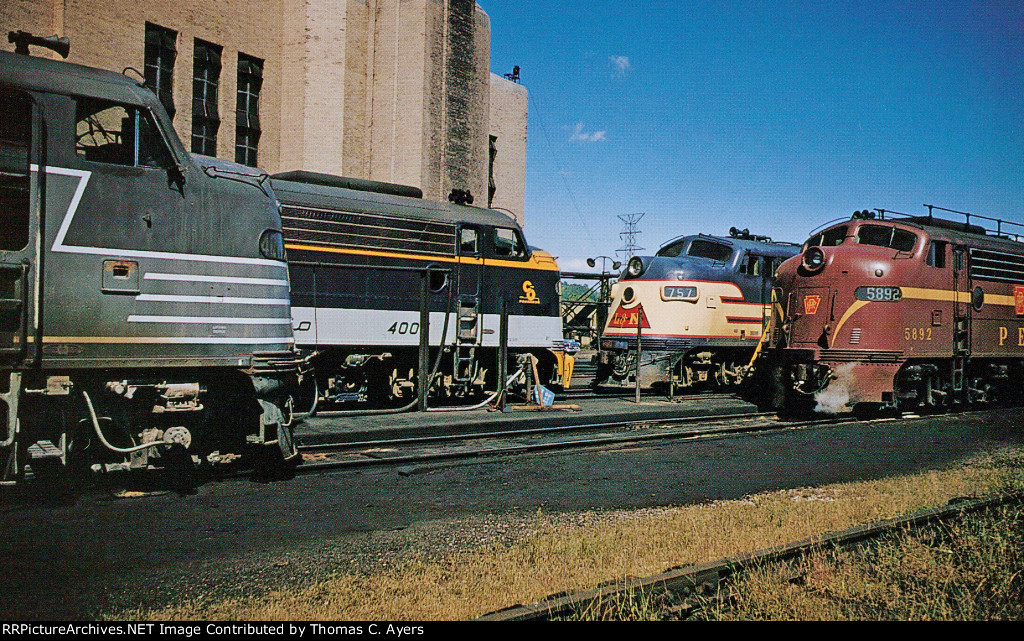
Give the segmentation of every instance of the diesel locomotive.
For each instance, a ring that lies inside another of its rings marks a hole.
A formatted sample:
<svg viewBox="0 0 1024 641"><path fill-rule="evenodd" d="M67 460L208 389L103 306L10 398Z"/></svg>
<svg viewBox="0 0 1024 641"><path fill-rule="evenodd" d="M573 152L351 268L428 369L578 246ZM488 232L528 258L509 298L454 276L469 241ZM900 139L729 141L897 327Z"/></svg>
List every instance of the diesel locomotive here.
<svg viewBox="0 0 1024 641"><path fill-rule="evenodd" d="M771 328L755 368L756 389L763 390L762 404L773 409L826 412L924 409L1020 399L1020 382L1024 376L1024 244L1012 230L1016 224L927 205L928 215L908 216L882 210L856 212L852 218L813 234L804 244L800 255L782 264L773 293ZM964 215L964 221L934 217L935 210Z"/></svg>
<svg viewBox="0 0 1024 641"><path fill-rule="evenodd" d="M636 385L638 351L640 387L722 387L740 384L767 320L769 297L778 265L798 252L798 246L732 228L728 237L701 234L679 237L664 244L653 256L632 256L611 292L610 312L601 338L596 383L600 385Z"/></svg>
<svg viewBox="0 0 1024 641"><path fill-rule="evenodd" d="M297 346L308 358L314 373L305 389L313 404L392 408L416 401L422 380L433 402L458 403L495 388L502 308L507 322L507 343L510 360L527 353L536 357L541 378L547 381L555 366L555 352L563 344L559 300L559 270L550 254L527 245L521 227L503 212L456 203L425 200L418 188L302 171L276 174L271 182L282 207L284 237L291 277L293 327Z"/></svg>
<svg viewBox="0 0 1024 641"><path fill-rule="evenodd" d="M297 459L286 402L299 374L291 327L288 273L277 203L264 178L256 170L186 152L154 92L122 74L16 53L0 52L0 413L0 483L16 482L29 468L36 474L165 466L180 470L240 457L286 468Z"/></svg>

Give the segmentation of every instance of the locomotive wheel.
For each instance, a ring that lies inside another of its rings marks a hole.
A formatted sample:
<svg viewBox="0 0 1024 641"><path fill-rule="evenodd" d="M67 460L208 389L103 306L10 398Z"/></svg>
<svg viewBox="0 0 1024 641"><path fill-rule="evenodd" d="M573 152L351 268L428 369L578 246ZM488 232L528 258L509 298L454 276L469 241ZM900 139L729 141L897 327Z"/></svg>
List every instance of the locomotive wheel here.
<svg viewBox="0 0 1024 641"><path fill-rule="evenodd" d="M869 403L863 402L854 404L852 411L853 415L860 420L870 420L881 416L885 413L886 407L883 403Z"/></svg>
<svg viewBox="0 0 1024 641"><path fill-rule="evenodd" d="M296 412L302 412L307 413L309 417L314 417L317 411L318 397L320 393L320 387L316 377L316 373L314 372L305 376L297 391L294 403Z"/></svg>
<svg viewBox="0 0 1024 641"><path fill-rule="evenodd" d="M195 465L187 449L178 443L163 450L159 456L168 475L168 481L172 490L177 493L182 495L195 493L198 483Z"/></svg>
<svg viewBox="0 0 1024 641"><path fill-rule="evenodd" d="M301 455L298 451L295 443L293 430L291 426L278 426L277 444L265 445L260 447L255 456L254 467L254 479L261 482L267 482L292 479L295 475L296 469L301 461Z"/></svg>

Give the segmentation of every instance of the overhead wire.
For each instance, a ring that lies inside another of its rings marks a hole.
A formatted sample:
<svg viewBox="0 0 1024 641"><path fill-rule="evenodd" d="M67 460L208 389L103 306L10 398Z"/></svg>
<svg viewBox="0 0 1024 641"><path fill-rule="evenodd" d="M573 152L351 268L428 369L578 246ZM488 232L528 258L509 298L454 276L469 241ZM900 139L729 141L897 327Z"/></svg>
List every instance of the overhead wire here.
<svg viewBox="0 0 1024 641"><path fill-rule="evenodd" d="M566 177L566 173L560 160L556 154L542 116L535 96L531 92L528 99L533 108L550 153L555 162L558 173L561 178L580 224L588 239L594 247L599 247L600 245L592 234L589 227Z"/></svg>

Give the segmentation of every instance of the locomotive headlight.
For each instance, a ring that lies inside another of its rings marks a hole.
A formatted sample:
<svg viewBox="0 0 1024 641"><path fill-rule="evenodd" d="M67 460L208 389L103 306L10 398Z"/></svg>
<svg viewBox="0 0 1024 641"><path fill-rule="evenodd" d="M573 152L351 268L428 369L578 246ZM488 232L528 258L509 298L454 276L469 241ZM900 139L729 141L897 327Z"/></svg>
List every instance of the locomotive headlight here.
<svg viewBox="0 0 1024 641"><path fill-rule="evenodd" d="M626 271L627 276L635 278L641 275L644 270L643 260L639 257L632 257L627 264Z"/></svg>
<svg viewBox="0 0 1024 641"><path fill-rule="evenodd" d="M277 230L269 229L263 232L259 241L259 249L262 256L268 259L282 261L286 260L283 239L283 233Z"/></svg>
<svg viewBox="0 0 1024 641"><path fill-rule="evenodd" d="M814 272L823 268L825 263L825 253L818 247L811 247L805 251L802 260L802 265L807 271Z"/></svg>

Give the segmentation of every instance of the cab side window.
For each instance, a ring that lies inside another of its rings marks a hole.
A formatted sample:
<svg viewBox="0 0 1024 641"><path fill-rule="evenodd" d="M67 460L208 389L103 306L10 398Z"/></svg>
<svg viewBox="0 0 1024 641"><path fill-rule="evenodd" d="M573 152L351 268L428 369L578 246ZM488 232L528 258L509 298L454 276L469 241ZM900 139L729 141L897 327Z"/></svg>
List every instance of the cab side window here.
<svg viewBox="0 0 1024 641"><path fill-rule="evenodd" d="M100 99L82 98L77 100L76 115L76 153L87 161L128 166L168 168L172 165L171 156L150 114L144 110L134 106L119 104Z"/></svg>
<svg viewBox="0 0 1024 641"><path fill-rule="evenodd" d="M459 229L459 251L460 255L475 255L479 253L478 240L478 231L474 228L468 227L464 227Z"/></svg>
<svg viewBox="0 0 1024 641"><path fill-rule="evenodd" d="M946 265L946 248L948 243L944 241L932 241L930 244L926 262L930 266L938 268L944 268Z"/></svg>
<svg viewBox="0 0 1024 641"><path fill-rule="evenodd" d="M748 254L744 258L740 266L740 273L752 276L761 276L761 259L759 256Z"/></svg>
<svg viewBox="0 0 1024 641"><path fill-rule="evenodd" d="M506 228L496 228L494 239L494 254L500 257L521 258L526 255L526 250L519 236L514 229Z"/></svg>

